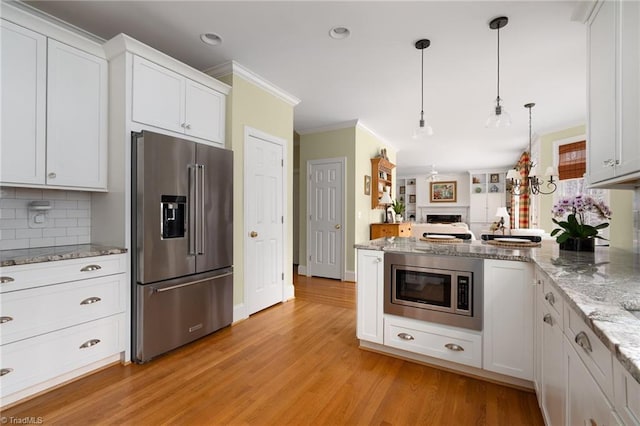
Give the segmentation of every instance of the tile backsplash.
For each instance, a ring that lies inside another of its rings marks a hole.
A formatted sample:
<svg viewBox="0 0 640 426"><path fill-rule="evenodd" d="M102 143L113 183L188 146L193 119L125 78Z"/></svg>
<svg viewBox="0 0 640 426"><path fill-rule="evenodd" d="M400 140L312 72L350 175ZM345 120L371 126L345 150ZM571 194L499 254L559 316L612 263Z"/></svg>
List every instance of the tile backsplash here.
<svg viewBox="0 0 640 426"><path fill-rule="evenodd" d="M91 217L91 193L87 192L43 189L0 187L0 250L55 246L90 243ZM50 201L51 209L46 212L29 210L29 204L33 201ZM33 217L37 214L42 214L37 220Z"/></svg>

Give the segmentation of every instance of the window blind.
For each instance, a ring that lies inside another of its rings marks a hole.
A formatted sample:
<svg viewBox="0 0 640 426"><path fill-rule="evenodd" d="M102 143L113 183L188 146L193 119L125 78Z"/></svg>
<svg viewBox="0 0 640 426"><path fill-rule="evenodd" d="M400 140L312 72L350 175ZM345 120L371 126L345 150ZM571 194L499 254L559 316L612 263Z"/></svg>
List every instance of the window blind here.
<svg viewBox="0 0 640 426"><path fill-rule="evenodd" d="M558 169L559 175L559 179L562 180L577 178L582 178L586 172L586 141L581 141L568 144L560 145L558 149L559 159Z"/></svg>

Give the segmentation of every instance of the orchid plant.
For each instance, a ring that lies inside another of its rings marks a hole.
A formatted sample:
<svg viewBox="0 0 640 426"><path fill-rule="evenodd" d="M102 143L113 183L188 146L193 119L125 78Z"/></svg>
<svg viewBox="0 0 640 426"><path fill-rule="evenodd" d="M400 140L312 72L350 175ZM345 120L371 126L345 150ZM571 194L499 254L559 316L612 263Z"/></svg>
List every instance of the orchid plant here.
<svg viewBox="0 0 640 426"><path fill-rule="evenodd" d="M606 239L598 235L598 231L609 226L609 222L603 222L594 226L589 224L585 223L585 216L589 213L595 213L600 219L607 220L611 219L611 211L605 203L597 200L589 196L581 195L577 195L573 197L566 197L559 200L553 207L551 211L554 217L552 220L558 227L551 232L551 236L556 236L557 243L562 243L566 241L570 238L593 238ZM558 220L555 218L563 218L567 215L566 220Z"/></svg>

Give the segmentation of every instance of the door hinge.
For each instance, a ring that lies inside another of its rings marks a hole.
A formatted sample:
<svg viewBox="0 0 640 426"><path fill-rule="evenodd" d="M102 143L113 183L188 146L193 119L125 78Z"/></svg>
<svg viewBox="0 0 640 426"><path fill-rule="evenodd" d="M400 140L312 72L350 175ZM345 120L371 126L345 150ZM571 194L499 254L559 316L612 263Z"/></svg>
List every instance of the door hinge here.
<svg viewBox="0 0 640 426"><path fill-rule="evenodd" d="M284 224L284 218L285 217L281 216L281 223Z"/></svg>
<svg viewBox="0 0 640 426"><path fill-rule="evenodd" d="M281 274L281 278L284 282L284 273Z"/></svg>
<svg viewBox="0 0 640 426"><path fill-rule="evenodd" d="M312 257L310 254L309 256L309 261L313 260L312 259Z"/></svg>
<svg viewBox="0 0 640 426"><path fill-rule="evenodd" d="M284 161L285 160L281 159L281 164L282 168L284 165Z"/></svg>

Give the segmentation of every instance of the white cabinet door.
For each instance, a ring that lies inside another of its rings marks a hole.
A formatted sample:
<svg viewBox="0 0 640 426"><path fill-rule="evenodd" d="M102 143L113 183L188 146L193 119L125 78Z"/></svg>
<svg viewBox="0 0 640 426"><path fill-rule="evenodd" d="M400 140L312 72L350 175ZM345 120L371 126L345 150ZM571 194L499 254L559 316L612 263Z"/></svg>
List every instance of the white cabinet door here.
<svg viewBox="0 0 640 426"><path fill-rule="evenodd" d="M538 351L541 356L541 366L540 401L543 415L547 425L565 425L566 378L563 359L563 333L561 323L556 312L549 308L541 294L538 298L539 314L535 319L536 325L541 326L541 339Z"/></svg>
<svg viewBox="0 0 640 426"><path fill-rule="evenodd" d="M474 222L485 223L487 218L487 208L486 193L474 194L470 194L470 222Z"/></svg>
<svg viewBox="0 0 640 426"><path fill-rule="evenodd" d="M640 3L635 1L621 1L619 5L620 11L619 17L620 23L620 73L622 86L620 91L621 97L620 119L621 125L620 133L621 143L619 157L620 164L616 167L616 175L622 175L640 171Z"/></svg>
<svg viewBox="0 0 640 426"><path fill-rule="evenodd" d="M384 292L384 255L382 251L358 249L357 268L357 336L359 339L381 344L383 343L383 316L384 302L383 298Z"/></svg>
<svg viewBox="0 0 640 426"><path fill-rule="evenodd" d="M183 76L135 55L133 61L133 102L132 119L137 122L180 133L184 133L185 117L184 105L185 91L185 80Z"/></svg>
<svg viewBox="0 0 640 426"><path fill-rule="evenodd" d="M97 189L106 189L107 175L107 62L103 59L50 39L48 43L47 108L47 185L70 186Z"/></svg>
<svg viewBox="0 0 640 426"><path fill-rule="evenodd" d="M616 16L617 3L605 1L600 3L599 7L588 26L588 82L588 142L588 165L589 181L594 182L599 182L613 177L616 158L615 146L617 142L616 127Z"/></svg>
<svg viewBox="0 0 640 426"><path fill-rule="evenodd" d="M608 425L615 424L614 420L613 408L600 388L585 366L569 341L565 337L564 342L564 358L566 363L568 400L567 403L567 413L566 425Z"/></svg>
<svg viewBox="0 0 640 426"><path fill-rule="evenodd" d="M46 82L46 37L1 19L1 76L0 85L1 97L0 181L4 183L45 184L45 146Z"/></svg>
<svg viewBox="0 0 640 426"><path fill-rule="evenodd" d="M196 82L190 80L186 80L186 118L185 133L192 136L217 142L224 143L225 133L225 95Z"/></svg>
<svg viewBox="0 0 640 426"><path fill-rule="evenodd" d="M524 262L504 261L486 259L484 263L484 336L483 365L484 369L511 376L529 380L533 380L533 297L534 293L532 265Z"/></svg>

